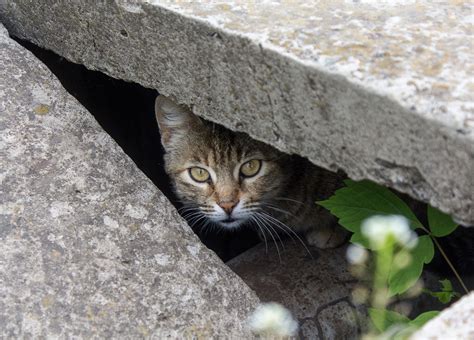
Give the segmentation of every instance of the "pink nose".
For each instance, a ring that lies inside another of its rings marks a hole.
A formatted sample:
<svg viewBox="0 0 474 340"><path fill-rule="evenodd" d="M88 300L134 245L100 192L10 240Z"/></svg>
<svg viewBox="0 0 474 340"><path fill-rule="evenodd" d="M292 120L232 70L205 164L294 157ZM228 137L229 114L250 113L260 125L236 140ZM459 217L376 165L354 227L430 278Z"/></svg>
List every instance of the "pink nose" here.
<svg viewBox="0 0 474 340"><path fill-rule="evenodd" d="M218 203L219 206L229 215L230 215L235 207L238 203L240 201L236 200L238 201L225 201Z"/></svg>

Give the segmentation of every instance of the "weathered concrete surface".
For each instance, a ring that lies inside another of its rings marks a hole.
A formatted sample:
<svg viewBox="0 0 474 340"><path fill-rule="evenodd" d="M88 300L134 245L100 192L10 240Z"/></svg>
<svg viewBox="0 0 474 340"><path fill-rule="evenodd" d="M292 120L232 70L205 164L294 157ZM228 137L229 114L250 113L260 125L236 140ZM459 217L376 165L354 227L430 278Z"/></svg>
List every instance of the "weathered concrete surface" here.
<svg viewBox="0 0 474 340"><path fill-rule="evenodd" d="M141 83L192 107L196 113L234 129L244 131L285 151L297 153L328 169L343 168L353 179L368 178L407 193L455 215L457 219L467 224L474 223L473 203L474 181L473 87L472 74L474 59L470 16L473 2L463 1L436 3L426 0L399 6L399 2L379 4L375 1L325 1L278 3L274 2L227 4L160 4L153 0L69 1L3 0L0 4L0 19L13 34L56 52L73 61L116 77Z"/></svg>
<svg viewBox="0 0 474 340"><path fill-rule="evenodd" d="M281 250L281 263L275 247L269 247L267 255L265 245L261 244L226 263L257 293L262 302L274 301L282 304L289 309L298 320L300 325L299 334L300 339L358 339L367 324L365 310L360 306L356 307L352 302L351 293L358 281L349 273L345 256L346 247L320 251L310 248L314 258L312 258L301 244L289 241L284 243L286 248Z"/></svg>
<svg viewBox="0 0 474 340"><path fill-rule="evenodd" d="M449 308L443 311L439 316L425 324L424 327L412 336L410 340L429 340L464 339L474 339L474 324L473 320L474 310L474 292L472 292L460 300Z"/></svg>
<svg viewBox="0 0 474 340"><path fill-rule="evenodd" d="M136 167L82 106L65 91L52 73L29 52L7 37L6 31L0 24L0 338L210 338L251 338L243 321L258 303L257 297L243 282L200 242L162 194Z"/></svg>

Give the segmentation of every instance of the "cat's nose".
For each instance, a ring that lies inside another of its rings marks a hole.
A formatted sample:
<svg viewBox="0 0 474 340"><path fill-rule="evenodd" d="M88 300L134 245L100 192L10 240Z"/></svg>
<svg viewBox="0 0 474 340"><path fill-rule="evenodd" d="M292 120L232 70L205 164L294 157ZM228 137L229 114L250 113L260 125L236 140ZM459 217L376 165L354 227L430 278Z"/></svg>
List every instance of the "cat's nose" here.
<svg viewBox="0 0 474 340"><path fill-rule="evenodd" d="M218 203L219 206L229 215L230 215L235 207L238 203L240 201L236 200L238 201L225 201Z"/></svg>

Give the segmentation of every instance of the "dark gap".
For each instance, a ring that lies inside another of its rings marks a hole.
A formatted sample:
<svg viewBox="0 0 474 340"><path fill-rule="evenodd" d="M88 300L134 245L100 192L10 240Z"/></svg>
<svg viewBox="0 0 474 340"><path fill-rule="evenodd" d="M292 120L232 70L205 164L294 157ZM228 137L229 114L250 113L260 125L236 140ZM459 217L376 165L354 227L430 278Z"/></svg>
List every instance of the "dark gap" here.
<svg viewBox="0 0 474 340"><path fill-rule="evenodd" d="M54 53L23 40L14 39L29 50L53 72L67 91L75 97L95 118L102 127L120 146L124 151L169 199L177 208L181 206L172 190L169 178L163 167L163 152L158 129L154 114L154 101L158 93L154 90L143 87L137 84L115 79L97 71L92 71L81 65L73 63ZM237 231L213 230L200 230L197 225L194 230L205 245L214 251L223 261L227 261L255 245L259 242L257 234L249 228L243 228Z"/></svg>

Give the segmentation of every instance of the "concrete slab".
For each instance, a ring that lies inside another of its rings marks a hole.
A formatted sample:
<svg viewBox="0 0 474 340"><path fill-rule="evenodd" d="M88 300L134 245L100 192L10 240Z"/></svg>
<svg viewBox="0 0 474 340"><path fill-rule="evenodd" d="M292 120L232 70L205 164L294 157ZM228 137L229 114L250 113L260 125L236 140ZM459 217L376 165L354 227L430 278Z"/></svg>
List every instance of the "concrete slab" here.
<svg viewBox="0 0 474 340"><path fill-rule="evenodd" d="M69 95L52 73L28 51L9 38L5 29L0 26L0 338L253 338L244 322L259 302L254 292L209 250L205 248L165 197L135 165L103 130L85 108Z"/></svg>
<svg viewBox="0 0 474 340"><path fill-rule="evenodd" d="M465 296L459 301L454 304L449 308L445 309L441 314L427 323L409 339L413 340L423 340L427 339L434 340L457 339L474 339L474 323L471 321L474 314L474 293L471 292L470 294Z"/></svg>
<svg viewBox="0 0 474 340"><path fill-rule="evenodd" d="M473 57L471 12L473 4L468 1L436 3L427 0L415 2L333 1L262 2L257 3L166 4L152 0L117 0L112 2L5 0L0 3L0 19L14 35L31 41L90 68L155 89L193 108L196 113L233 129L243 131L284 151L307 157L316 164L332 170L343 169L354 179L367 178L406 193L452 214L464 224L474 224L473 203L474 182L472 178L474 171Z"/></svg>

